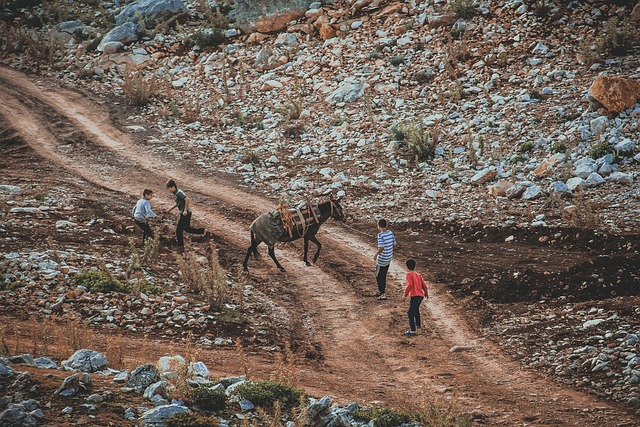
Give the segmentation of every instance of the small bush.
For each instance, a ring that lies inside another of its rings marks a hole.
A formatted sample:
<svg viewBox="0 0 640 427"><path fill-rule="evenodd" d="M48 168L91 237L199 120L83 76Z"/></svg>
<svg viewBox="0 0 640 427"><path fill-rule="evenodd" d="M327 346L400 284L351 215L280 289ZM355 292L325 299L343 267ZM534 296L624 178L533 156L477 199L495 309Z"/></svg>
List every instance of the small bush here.
<svg viewBox="0 0 640 427"><path fill-rule="evenodd" d="M154 230L154 234L153 238L147 239L144 243L142 259L142 263L147 264L151 262L159 253L160 235L159 231L156 226Z"/></svg>
<svg viewBox="0 0 640 427"><path fill-rule="evenodd" d="M373 427L396 427L403 424L408 424L412 422L414 417L413 417L406 413L400 412L395 412L387 408L375 408L371 409L360 409L353 413L353 416L357 421L361 421L369 423L373 420Z"/></svg>
<svg viewBox="0 0 640 427"><path fill-rule="evenodd" d="M158 84L155 76L147 77L142 73L136 72L129 72L125 75L122 89L124 94L130 104L136 107L144 106L150 103L151 99L158 95Z"/></svg>
<svg viewBox="0 0 640 427"><path fill-rule="evenodd" d="M184 412L182 413L176 414L165 420L165 425L168 427L216 427L220 425L219 421L215 418L206 416L192 412Z"/></svg>
<svg viewBox="0 0 640 427"><path fill-rule="evenodd" d="M513 164L522 163L526 160L521 156L517 155L511 158L511 163Z"/></svg>
<svg viewBox="0 0 640 427"><path fill-rule="evenodd" d="M621 22L617 17L613 17L604 24L603 33L596 41L597 51L617 56L621 56L627 54L632 48L640 43L640 33L635 24L630 19L626 19Z"/></svg>
<svg viewBox="0 0 640 427"><path fill-rule="evenodd" d="M187 286L187 291L202 294L213 308L219 309L223 304L227 295L227 291L226 274L220 265L215 247L211 246L211 254L208 259L208 269L203 269L192 254L189 254L184 256L176 255L177 264L182 274L182 278Z"/></svg>
<svg viewBox="0 0 640 427"><path fill-rule="evenodd" d="M194 405L203 410L214 412L225 410L227 397L224 391L211 389L206 387L201 386L199 387L191 388L187 393L187 402Z"/></svg>
<svg viewBox="0 0 640 427"><path fill-rule="evenodd" d="M423 84L430 82L434 78L435 74L432 70L428 70L424 69L420 70L414 74L413 79L418 82L418 83Z"/></svg>
<svg viewBox="0 0 640 427"><path fill-rule="evenodd" d="M258 407L269 408L273 408L275 402L280 402L284 408L291 408L299 402L302 395L302 391L278 382L270 381L259 381L257 382L247 382L240 385L237 389L238 394L243 398L248 400Z"/></svg>
<svg viewBox="0 0 640 427"><path fill-rule="evenodd" d="M520 153L527 153L533 150L534 146L533 142L528 141L520 144L518 151Z"/></svg>
<svg viewBox="0 0 640 427"><path fill-rule="evenodd" d="M472 18L476 14L476 10L474 6L472 1L468 0L449 0L449 10L456 15L457 18L467 19Z"/></svg>
<svg viewBox="0 0 640 427"><path fill-rule="evenodd" d="M257 165L260 164L261 160L260 155L257 150L249 149L245 149L239 154L242 154L244 162L249 163L253 165Z"/></svg>
<svg viewBox="0 0 640 427"><path fill-rule="evenodd" d="M115 292L127 292L128 290L127 286L123 284L112 276L106 269L101 270L89 270L75 276L74 279L75 284L79 286L83 286L87 288L89 292L95 293L100 292L104 293Z"/></svg>
<svg viewBox="0 0 640 427"><path fill-rule="evenodd" d="M439 133L437 127L434 131L426 130L421 123L417 126L410 126L405 132L405 142L407 146L413 153L418 161L425 161L433 159L435 156L435 151L438 141L438 135Z"/></svg>
<svg viewBox="0 0 640 427"><path fill-rule="evenodd" d="M405 63L406 59L404 55L396 55L398 56L393 56L389 58L389 63L394 66L398 66Z"/></svg>
<svg viewBox="0 0 640 427"><path fill-rule="evenodd" d="M395 126L391 128L390 127L389 134L393 139L395 141L404 141L406 136L405 132L405 128L402 126Z"/></svg>
<svg viewBox="0 0 640 427"><path fill-rule="evenodd" d="M567 148L564 142L557 142L552 145L551 150L552 153L565 153L567 150Z"/></svg>
<svg viewBox="0 0 640 427"><path fill-rule="evenodd" d="M199 46L202 50L207 47L212 47L220 45L224 43L225 39L224 32L219 29L215 29L210 28L206 29L202 29L198 30L192 34L190 38L192 43Z"/></svg>
<svg viewBox="0 0 640 427"><path fill-rule="evenodd" d="M607 155L608 154L616 154L613 143L609 142L602 142L592 146L588 152L588 156L594 159L598 159Z"/></svg>
<svg viewBox="0 0 640 427"><path fill-rule="evenodd" d="M0 291L5 290L13 290L21 288L27 285L23 282L19 281L15 281L13 282L0 282Z"/></svg>

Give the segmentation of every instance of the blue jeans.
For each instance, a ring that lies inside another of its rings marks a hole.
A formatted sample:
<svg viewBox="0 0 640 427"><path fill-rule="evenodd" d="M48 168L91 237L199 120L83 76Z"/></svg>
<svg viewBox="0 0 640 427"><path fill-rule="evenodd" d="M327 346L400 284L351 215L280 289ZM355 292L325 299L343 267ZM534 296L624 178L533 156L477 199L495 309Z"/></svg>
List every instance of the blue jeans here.
<svg viewBox="0 0 640 427"><path fill-rule="evenodd" d="M420 313L419 309L424 297L420 296L411 296L408 312L409 323L411 331L415 332L421 325Z"/></svg>

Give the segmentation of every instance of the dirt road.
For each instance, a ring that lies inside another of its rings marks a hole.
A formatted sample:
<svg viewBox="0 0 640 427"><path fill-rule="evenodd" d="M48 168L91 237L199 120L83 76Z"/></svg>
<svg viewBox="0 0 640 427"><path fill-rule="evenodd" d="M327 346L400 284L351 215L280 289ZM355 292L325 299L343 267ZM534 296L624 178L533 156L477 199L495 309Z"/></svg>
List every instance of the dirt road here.
<svg viewBox="0 0 640 427"><path fill-rule="evenodd" d="M478 415L485 425L531 426L536 425L583 426L608 426L637 425L638 420L620 408L581 393L565 388L522 368L502 354L489 340L475 334L468 324L465 309L440 286L431 283L432 297L425 305L426 331L414 338L404 338L406 302L400 299L403 273L398 262L390 272L393 279L391 298L383 303L370 298L374 291L372 256L375 250L371 240L342 226L330 223L318 234L325 247L320 262L312 267L305 267L293 245L275 249L288 273L280 275L265 255L261 261L250 260L250 274L255 283L295 290L295 299L287 304L290 318L299 320L298 340L319 353L318 357L299 360L300 385L316 394L329 394L341 401L379 401L389 405L401 405L425 393L442 402L457 397L461 410ZM54 164L58 172L79 177L97 189L103 188L129 195L138 193L143 186L161 188L169 175L185 185L193 199L197 218L220 239L238 249L234 259L240 260L249 242L247 231L251 218L275 205L274 201L243 189L223 177L199 170L193 165L172 162L153 153L150 148L112 125L107 111L84 94L44 81L37 81L11 69L0 67L0 109L3 120L23 138L33 152L34 164L40 160ZM269 371L268 359L255 356L254 361L262 371ZM226 358L207 349L202 355L218 362ZM169 208L168 202L157 201L158 208ZM243 275L240 266L230 274ZM358 206L350 206L352 216ZM39 179L34 167L33 180Z"/></svg>

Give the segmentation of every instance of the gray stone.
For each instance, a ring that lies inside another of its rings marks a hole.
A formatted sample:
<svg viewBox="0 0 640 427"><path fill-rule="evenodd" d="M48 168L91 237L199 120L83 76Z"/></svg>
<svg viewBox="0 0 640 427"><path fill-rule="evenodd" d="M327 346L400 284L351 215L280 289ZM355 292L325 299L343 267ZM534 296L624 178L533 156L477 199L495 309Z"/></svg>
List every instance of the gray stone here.
<svg viewBox="0 0 640 427"><path fill-rule="evenodd" d="M144 23L146 28L153 29L160 23L176 15L188 12L187 8L181 0L138 0L125 7L116 17L116 25L121 25L127 23L138 23L141 19Z"/></svg>
<svg viewBox="0 0 640 427"><path fill-rule="evenodd" d="M568 180L566 184L570 191L578 191L582 190L582 189L584 185L584 181L582 178L578 177L573 177Z"/></svg>
<svg viewBox="0 0 640 427"><path fill-rule="evenodd" d="M614 145L614 149L621 152L630 152L634 151L637 146L637 142L630 139L624 139Z"/></svg>
<svg viewBox="0 0 640 427"><path fill-rule="evenodd" d="M188 412L188 408L184 406L176 404L169 405L164 405L149 410L143 413L141 417L142 427L164 427L166 419L174 415L181 413Z"/></svg>
<svg viewBox="0 0 640 427"><path fill-rule="evenodd" d="M34 360L32 355L30 354L21 354L23 355L18 355L10 357L9 359L10 363L15 364L20 364L33 365Z"/></svg>
<svg viewBox="0 0 640 427"><path fill-rule="evenodd" d="M22 189L20 187L11 185L0 185L0 194L17 194L21 193Z"/></svg>
<svg viewBox="0 0 640 427"><path fill-rule="evenodd" d="M45 357L41 357L33 360L33 364L39 368L44 369L58 369L58 366L56 362L49 358Z"/></svg>
<svg viewBox="0 0 640 427"><path fill-rule="evenodd" d="M597 186L598 185L604 183L604 180L598 173L594 172L587 177L588 178L584 181L584 185L587 187Z"/></svg>
<svg viewBox="0 0 640 427"><path fill-rule="evenodd" d="M134 421L137 419L137 415L134 409L130 407L126 409L124 415L125 419L126 419L130 421Z"/></svg>
<svg viewBox="0 0 640 427"><path fill-rule="evenodd" d="M275 47L290 46L294 46L298 45L298 40L295 34L291 33L281 33L276 39L274 42Z"/></svg>
<svg viewBox="0 0 640 427"><path fill-rule="evenodd" d="M365 86L361 83L351 82L344 82L324 100L331 103L336 102L352 102L364 95L364 90Z"/></svg>
<svg viewBox="0 0 640 427"><path fill-rule="evenodd" d="M69 359L62 361L62 366L67 370L72 370L84 372L95 372L100 370L105 367L107 363L107 357L103 354L92 350L84 349L76 351Z"/></svg>
<svg viewBox="0 0 640 427"><path fill-rule="evenodd" d="M540 186L534 185L535 186L528 187L524 192L522 195L522 199L525 200L534 200L540 198L544 196L544 193Z"/></svg>
<svg viewBox="0 0 640 427"><path fill-rule="evenodd" d="M199 361L198 362L194 362L190 364L189 370L189 374L195 376L200 377L205 379L209 379L210 373L207 367L203 362Z"/></svg>
<svg viewBox="0 0 640 427"><path fill-rule="evenodd" d="M118 373L114 376L113 381L117 383L124 383L129 380L129 375L130 375L129 371L125 370Z"/></svg>
<svg viewBox="0 0 640 427"><path fill-rule="evenodd" d="M310 420L313 420L321 416L322 416L328 412L332 402L331 397L325 396L320 399L311 398L309 404L307 408L307 412Z"/></svg>
<svg viewBox="0 0 640 427"><path fill-rule="evenodd" d="M608 118L605 116L600 116L590 121L590 130L593 135L596 135L601 134L605 131L608 124Z"/></svg>
<svg viewBox="0 0 640 427"><path fill-rule="evenodd" d="M527 188L533 186L533 183L526 181L520 181L522 182L517 182L512 186L507 189L505 193L509 199L515 199L520 198Z"/></svg>
<svg viewBox="0 0 640 427"><path fill-rule="evenodd" d="M104 397L100 394L99 393L96 393L92 394L86 398L86 401L92 403L100 403L104 401Z"/></svg>
<svg viewBox="0 0 640 427"><path fill-rule="evenodd" d="M15 371L10 367L5 364L1 359L0 361L0 376L11 376L15 375Z"/></svg>
<svg viewBox="0 0 640 427"><path fill-rule="evenodd" d="M606 180L612 182L620 184L630 185L633 184L633 176L629 174L621 172L613 172L608 176Z"/></svg>
<svg viewBox="0 0 640 427"><path fill-rule="evenodd" d="M62 384L53 394L67 397L74 396L79 391L81 386L79 374L73 374L65 379Z"/></svg>
<svg viewBox="0 0 640 427"><path fill-rule="evenodd" d="M137 23L131 22L127 22L114 28L106 34L96 49L102 53L106 44L112 42L119 42L125 45L131 43L136 42L141 32Z"/></svg>
<svg viewBox="0 0 640 427"><path fill-rule="evenodd" d="M555 181L548 186L547 192L552 196L566 197L571 196L571 191L568 186L564 183L560 181Z"/></svg>
<svg viewBox="0 0 640 427"><path fill-rule="evenodd" d="M15 214L16 213L27 213L29 214L42 213L41 209L34 207L17 207L10 209L9 213Z"/></svg>
<svg viewBox="0 0 640 427"><path fill-rule="evenodd" d="M158 370L154 365L150 364L146 364L136 368L131 374L130 379L126 382L124 386L128 388L133 388L137 389L141 391L145 389L150 385L158 381L159 379L159 374Z"/></svg>
<svg viewBox="0 0 640 427"><path fill-rule="evenodd" d="M106 43L102 46L102 50L103 54L113 54L119 52L124 51L124 47L125 47L123 43L119 41L110 41Z"/></svg>
<svg viewBox="0 0 640 427"><path fill-rule="evenodd" d="M598 167L596 162L592 159L588 159L588 161L577 162L575 166L574 175L581 178L586 179L590 176L589 175L597 171Z"/></svg>
<svg viewBox="0 0 640 427"><path fill-rule="evenodd" d="M15 427L26 427L35 426L39 425L39 421L27 413L22 405L16 404L11 404L9 408L4 411L0 414L0 426Z"/></svg>
<svg viewBox="0 0 640 427"><path fill-rule="evenodd" d="M243 399L239 402L240 407L243 412L249 411L255 408L255 405L251 402L249 400Z"/></svg>
<svg viewBox="0 0 640 427"><path fill-rule="evenodd" d="M70 415L73 411L73 407L69 406L66 407L61 410L61 414L66 415Z"/></svg>
<svg viewBox="0 0 640 427"><path fill-rule="evenodd" d="M600 166L600 167L597 172L602 176L605 176L611 174L616 168L617 167L609 163L605 163Z"/></svg>
<svg viewBox="0 0 640 427"><path fill-rule="evenodd" d="M314 0L235 0L235 24L246 33L255 31L266 32L277 31L286 27L291 20L302 18Z"/></svg>
<svg viewBox="0 0 640 427"><path fill-rule="evenodd" d="M549 50L547 46L543 43L542 42L538 42L536 46L533 48L532 53L534 54L545 55L547 54Z"/></svg>
<svg viewBox="0 0 640 427"><path fill-rule="evenodd" d="M147 399L151 399L155 396L160 396L164 399L168 399L168 394L166 389L167 383L164 381L159 381L155 383L148 386L143 393L143 397Z"/></svg>
<svg viewBox="0 0 640 427"><path fill-rule="evenodd" d="M584 329L599 325L605 322L607 320L603 319L592 319L594 320L585 321L582 326Z"/></svg>

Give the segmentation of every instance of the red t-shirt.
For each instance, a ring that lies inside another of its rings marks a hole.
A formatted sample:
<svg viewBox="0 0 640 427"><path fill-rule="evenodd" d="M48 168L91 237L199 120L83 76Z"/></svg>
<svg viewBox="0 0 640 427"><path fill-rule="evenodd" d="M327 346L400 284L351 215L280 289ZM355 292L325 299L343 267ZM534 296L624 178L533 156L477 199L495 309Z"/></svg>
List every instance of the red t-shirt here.
<svg viewBox="0 0 640 427"><path fill-rule="evenodd" d="M409 271L406 275L406 281L407 285L404 293L404 297L409 296L413 297L416 296L421 296L428 297L428 289L426 284L422 276L418 273L414 271Z"/></svg>

